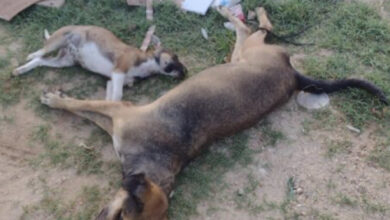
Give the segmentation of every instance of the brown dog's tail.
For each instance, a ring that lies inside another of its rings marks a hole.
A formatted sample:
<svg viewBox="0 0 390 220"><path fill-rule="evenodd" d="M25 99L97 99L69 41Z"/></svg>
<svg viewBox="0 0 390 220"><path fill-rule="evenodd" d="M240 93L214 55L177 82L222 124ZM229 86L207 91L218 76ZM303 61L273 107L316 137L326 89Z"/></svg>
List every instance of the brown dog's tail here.
<svg viewBox="0 0 390 220"><path fill-rule="evenodd" d="M365 90L370 93L378 97L380 101L387 105L390 104L386 97L383 91L372 83L365 80L357 79L352 79L330 80L316 80L309 77L303 75L297 72L296 77L298 85L298 89L303 91L317 94L324 93L330 93L349 88L357 88Z"/></svg>

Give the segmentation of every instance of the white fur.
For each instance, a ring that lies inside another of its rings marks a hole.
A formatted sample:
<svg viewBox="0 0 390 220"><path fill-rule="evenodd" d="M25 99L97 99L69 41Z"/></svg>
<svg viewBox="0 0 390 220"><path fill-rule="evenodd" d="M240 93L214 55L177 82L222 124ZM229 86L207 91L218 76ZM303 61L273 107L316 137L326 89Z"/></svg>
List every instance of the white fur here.
<svg viewBox="0 0 390 220"><path fill-rule="evenodd" d="M62 67L73 66L74 62L73 58L70 54L66 54L66 55L60 58L42 58L38 57L33 59L24 65L19 67L13 71L13 75L20 75L29 71L39 66L46 66L59 68Z"/></svg>
<svg viewBox="0 0 390 220"><path fill-rule="evenodd" d="M81 65L85 68L91 71L102 74L103 75L109 77L111 76L111 72L113 69L114 65L112 62L102 55L98 47L95 43L91 42L87 43L86 43L80 47L78 53L79 51L78 57Z"/></svg>
<svg viewBox="0 0 390 220"><path fill-rule="evenodd" d="M125 74L123 73L119 73L113 72L111 77L112 81L112 88L111 99L109 99L115 101L119 101L122 99L123 93L123 88L125 80ZM107 92L108 94L108 91Z"/></svg>
<svg viewBox="0 0 390 220"><path fill-rule="evenodd" d="M148 60L140 64L139 66L131 68L127 73L127 78L131 78L138 77L144 78L149 76L153 74L154 73L162 71L159 65L154 58L149 58Z"/></svg>
<svg viewBox="0 0 390 220"><path fill-rule="evenodd" d="M45 53L46 52L42 49L41 49L37 51L32 53L27 56L27 61L31 60L35 58L39 58L43 56Z"/></svg>

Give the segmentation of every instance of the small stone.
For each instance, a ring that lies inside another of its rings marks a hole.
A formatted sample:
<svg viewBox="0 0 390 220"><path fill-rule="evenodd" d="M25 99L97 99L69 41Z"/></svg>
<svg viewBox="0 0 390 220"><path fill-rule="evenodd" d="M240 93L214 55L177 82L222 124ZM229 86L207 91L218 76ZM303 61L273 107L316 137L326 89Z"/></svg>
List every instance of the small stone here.
<svg viewBox="0 0 390 220"><path fill-rule="evenodd" d="M303 193L303 189L300 187L299 186L296 190L296 194L299 195L301 195Z"/></svg>
<svg viewBox="0 0 390 220"><path fill-rule="evenodd" d="M241 196L244 194L244 191L241 187L237 192L238 195Z"/></svg>

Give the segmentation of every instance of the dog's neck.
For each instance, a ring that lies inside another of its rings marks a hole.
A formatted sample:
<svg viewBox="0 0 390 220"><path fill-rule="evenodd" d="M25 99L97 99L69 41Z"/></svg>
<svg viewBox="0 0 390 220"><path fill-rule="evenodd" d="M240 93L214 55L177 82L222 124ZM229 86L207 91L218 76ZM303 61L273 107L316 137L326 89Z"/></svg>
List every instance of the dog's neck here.
<svg viewBox="0 0 390 220"><path fill-rule="evenodd" d="M162 70L159 64L159 59L153 54L155 53L146 53L143 57L139 58L138 64L137 62L134 67L129 70L127 74L133 77L139 77L144 78L149 76L153 74L161 72Z"/></svg>
<svg viewBox="0 0 390 220"><path fill-rule="evenodd" d="M164 192L168 195L172 190L176 175L180 170L182 166L182 163L180 159L169 153L158 152L153 152L149 150L144 151L136 154L127 154L123 156L122 165L123 173L123 177L136 174L143 173L152 181L156 184L161 187Z"/></svg>

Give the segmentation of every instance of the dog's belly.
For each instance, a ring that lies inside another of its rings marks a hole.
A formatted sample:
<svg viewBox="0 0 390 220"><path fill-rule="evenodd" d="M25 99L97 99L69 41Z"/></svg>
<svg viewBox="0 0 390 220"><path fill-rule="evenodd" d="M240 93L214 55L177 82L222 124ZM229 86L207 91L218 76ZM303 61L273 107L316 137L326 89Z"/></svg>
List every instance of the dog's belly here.
<svg viewBox="0 0 390 220"><path fill-rule="evenodd" d="M110 60L103 55L96 44L92 42L88 43L85 43L78 49L78 53L76 54L76 58L80 65L85 68L96 73L98 73L108 77L111 77L111 73L113 69L114 65Z"/></svg>

